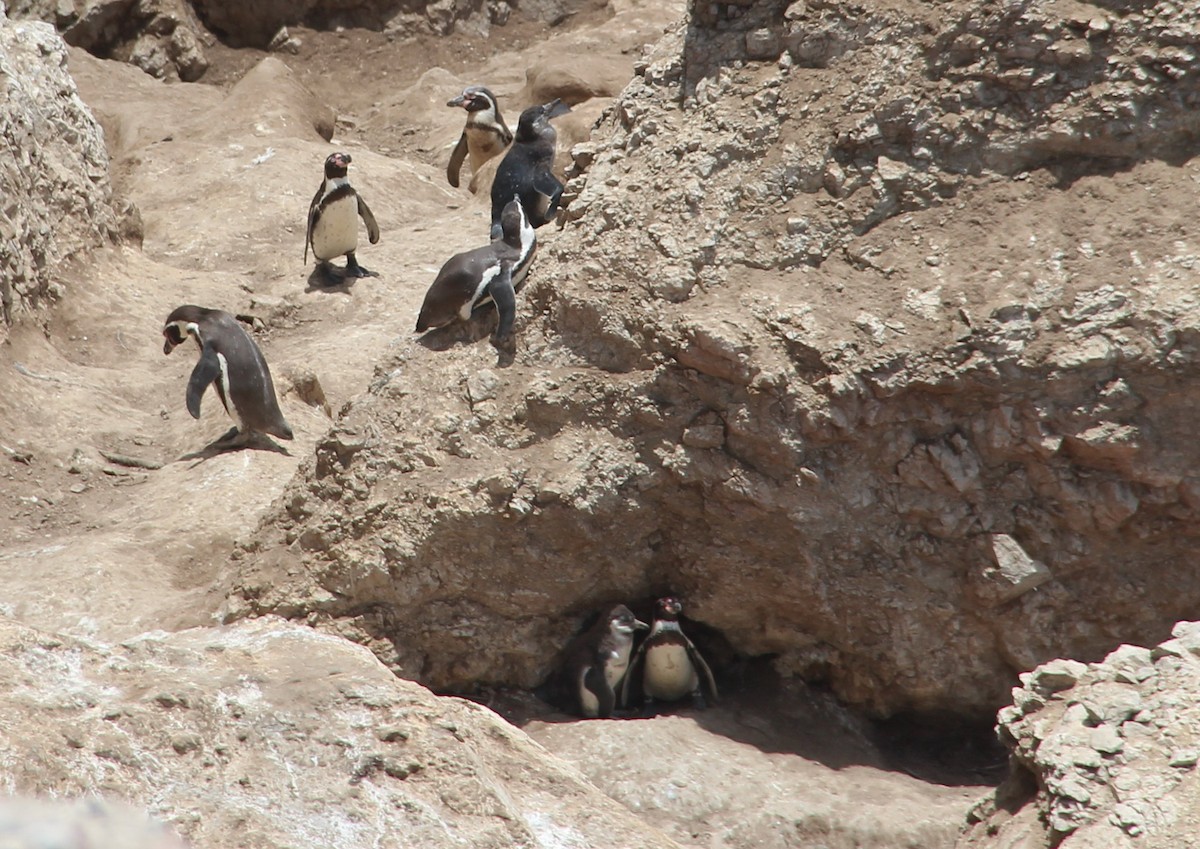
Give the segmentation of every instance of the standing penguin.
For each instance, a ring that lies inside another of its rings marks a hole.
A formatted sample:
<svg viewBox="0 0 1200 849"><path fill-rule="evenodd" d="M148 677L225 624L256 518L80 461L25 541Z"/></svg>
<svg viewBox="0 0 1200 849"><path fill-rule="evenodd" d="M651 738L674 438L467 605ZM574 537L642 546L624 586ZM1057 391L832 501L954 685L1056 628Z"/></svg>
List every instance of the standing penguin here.
<svg viewBox="0 0 1200 849"><path fill-rule="evenodd" d="M621 703L627 705L630 680L634 678L639 662L643 662L642 685L646 700L676 701L690 694L695 705L702 710L705 706L702 689L706 686L713 701L717 699L717 688L709 666L691 641L682 631L678 618L683 605L675 596L657 599L654 619L650 633L640 646L631 664L621 691Z"/></svg>
<svg viewBox="0 0 1200 849"><path fill-rule="evenodd" d="M552 172L557 134L549 119L570 112L569 107L557 98L548 103L528 108L521 113L513 143L498 167L491 190L491 235L493 239L500 238L502 230L501 219L503 208L514 195L518 196L532 225L537 229L554 218L564 186Z"/></svg>
<svg viewBox="0 0 1200 849"><path fill-rule="evenodd" d="M524 281L536 251L536 237L518 198L514 196L505 207L501 220L503 236L486 246L457 254L444 264L426 294L416 325L417 332L444 326L457 319L468 320L475 308L491 301L496 304L499 319L494 338L498 342L510 334L515 318L515 293Z"/></svg>
<svg viewBox="0 0 1200 849"><path fill-rule="evenodd" d="M348 165L353 161L349 154L339 152L328 155L324 165L324 178L313 199L308 212L305 252L305 264L309 246L328 275L329 260L342 255L348 258L343 277L364 277L371 273L356 262L355 253L358 243L358 217L362 216L372 245L380 240L379 227L367 204L350 184L347 178Z"/></svg>
<svg viewBox="0 0 1200 849"><path fill-rule="evenodd" d="M472 171L477 174L484 163L503 152L512 141L513 135L501 116L497 99L487 87L472 85L464 89L462 94L446 103L450 107L461 107L467 111L466 125L452 154L447 170L447 179L451 186L458 187L460 182L460 172L463 161L469 154Z"/></svg>
<svg viewBox="0 0 1200 849"><path fill-rule="evenodd" d="M230 446L245 445L257 431L288 440L293 439L293 432L280 411L269 369L257 345L235 317L226 312L185 304L173 310L166 320L162 332L165 339L164 354L168 354L191 335L201 350L200 358L189 379L186 396L186 407L193 418L199 418L201 399L209 384L215 384L217 392L228 414L235 419L238 425L217 440Z"/></svg>
<svg viewBox="0 0 1200 849"><path fill-rule="evenodd" d="M645 630L648 626L636 618L625 605L616 605L578 641L568 660L568 676L576 697L580 715L589 718L610 718L616 706L616 693L628 667L635 630Z"/></svg>

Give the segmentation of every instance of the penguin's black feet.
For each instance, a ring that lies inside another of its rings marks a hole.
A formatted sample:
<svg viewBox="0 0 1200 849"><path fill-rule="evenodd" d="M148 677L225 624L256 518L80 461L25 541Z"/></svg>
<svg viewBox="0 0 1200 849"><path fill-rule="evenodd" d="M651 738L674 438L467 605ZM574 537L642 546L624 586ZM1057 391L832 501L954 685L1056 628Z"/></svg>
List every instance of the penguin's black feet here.
<svg viewBox="0 0 1200 849"><path fill-rule="evenodd" d="M693 708L702 711L707 709L708 705L703 693L700 689L696 689L691 695Z"/></svg>
<svg viewBox="0 0 1200 849"><path fill-rule="evenodd" d="M347 254L347 263L344 272L344 277L366 278L364 277L373 276L373 273L358 264L353 253Z"/></svg>
<svg viewBox="0 0 1200 849"><path fill-rule="evenodd" d="M213 443L215 446L223 448L232 448L244 446L249 442L252 436L252 432L248 430L244 431L235 426L228 431Z"/></svg>

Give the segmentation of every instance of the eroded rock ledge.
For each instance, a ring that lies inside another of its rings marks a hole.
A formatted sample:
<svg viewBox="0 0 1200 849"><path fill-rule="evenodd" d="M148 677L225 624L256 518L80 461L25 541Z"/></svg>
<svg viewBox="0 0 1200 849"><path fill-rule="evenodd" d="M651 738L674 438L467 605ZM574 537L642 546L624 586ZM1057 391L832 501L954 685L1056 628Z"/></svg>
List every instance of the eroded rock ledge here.
<svg viewBox="0 0 1200 849"><path fill-rule="evenodd" d="M966 3L914 23L888 10L835 5L722 6L712 21L700 14L657 46L579 159L567 227L546 244L522 301L520 346L514 362L497 368L481 345L477 363L446 368L436 352L400 339L369 394L352 405L237 569L230 615L269 611L304 617L372 645L393 668L443 690L539 683L582 616L611 599L639 600L670 588L688 597L688 611L745 655L773 655L779 671L829 681L842 698L881 713L936 709L983 715L1004 702L1014 675L1054 656L1097 658L1123 640L1157 641L1200 597L1190 561L1200 497L1188 381L1200 362L1200 306L1194 296L1197 245L1173 222L1196 217L1194 192L1173 192L1180 168L1196 141L1173 76L1106 55L1151 53L1196 28L1195 12L1129 13L1023 4L1020 16ZM1160 118L1130 126L1120 145L1085 145L1118 95L1131 110L1153 101ZM1032 109L1037 96L1072 104L1053 124L1078 143L1045 147L1047 109ZM411 394L406 373L445 368L445 392ZM816 62L801 35L817 23L842 42ZM1056 59L1056 45L1082 43L1091 51L1078 65ZM1022 89L1009 76L1045 82Z"/></svg>

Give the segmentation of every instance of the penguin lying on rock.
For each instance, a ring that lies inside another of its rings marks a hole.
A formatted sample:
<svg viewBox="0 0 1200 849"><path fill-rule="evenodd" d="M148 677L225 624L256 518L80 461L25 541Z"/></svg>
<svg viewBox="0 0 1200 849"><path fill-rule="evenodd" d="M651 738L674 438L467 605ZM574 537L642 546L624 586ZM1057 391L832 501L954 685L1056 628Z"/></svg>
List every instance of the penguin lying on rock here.
<svg viewBox="0 0 1200 849"><path fill-rule="evenodd" d="M513 196L517 195L533 227L540 227L554 219L564 186L552 172L556 146L557 132L549 122L553 118L569 112L570 108L560 100L556 99L549 103L528 108L521 113L513 143L498 167L491 190L491 238L496 239L501 237L501 218L504 207Z"/></svg>
<svg viewBox="0 0 1200 849"><path fill-rule="evenodd" d="M248 443L256 431L287 440L294 439L292 430L280 411L269 368L257 345L235 317L227 312L185 304L172 311L163 326L164 354L168 354L190 336L196 341L201 353L187 385L186 406L193 418L199 418L202 397L209 384L213 384L227 412L238 424L218 440L218 444L232 448Z"/></svg>
<svg viewBox="0 0 1200 849"><path fill-rule="evenodd" d="M458 187L460 183L460 172L464 160L469 154L472 171L477 174L484 163L502 153L512 141L513 135L501 116L497 100L490 90L482 86L472 85L464 89L462 94L446 103L450 107L461 107L467 111L466 125L451 156L447 170L447 179L451 186Z"/></svg>
<svg viewBox="0 0 1200 849"><path fill-rule="evenodd" d="M426 294L416 325L417 332L444 326L458 319L468 320L475 308L489 302L496 303L499 320L493 340L503 341L511 332L515 318L515 293L524 282L536 251L536 235L525 214L520 200L514 196L505 207L501 218L502 236L488 245L455 255L444 264Z"/></svg>
<svg viewBox="0 0 1200 849"><path fill-rule="evenodd" d="M358 218L361 216L367 228L370 244L377 244L380 238L379 227L370 209L347 179L348 165L353 161L349 154L339 152L328 155L324 165L324 178L311 203L308 214L304 262L307 263L307 255L310 245L325 274L331 278L329 261L344 254L348 260L342 277L364 277L371 273L358 264L355 257L358 241Z"/></svg>
<svg viewBox="0 0 1200 849"><path fill-rule="evenodd" d="M700 709L706 708L703 689L707 689L713 701L717 699L717 688L710 668L691 640L683 632L678 621L683 605L677 598L668 596L657 600L654 618L649 634L639 647L631 663L621 690L621 705L628 705L630 681L636 676L639 663L642 664L642 689L647 703L652 704L654 700L677 701L691 694L693 704Z"/></svg>
<svg viewBox="0 0 1200 849"><path fill-rule="evenodd" d="M578 642L568 659L567 674L576 698L579 713L586 718L610 718L617 706L616 694L628 667L635 631L647 629L647 625L636 618L627 606L619 604L611 608Z"/></svg>

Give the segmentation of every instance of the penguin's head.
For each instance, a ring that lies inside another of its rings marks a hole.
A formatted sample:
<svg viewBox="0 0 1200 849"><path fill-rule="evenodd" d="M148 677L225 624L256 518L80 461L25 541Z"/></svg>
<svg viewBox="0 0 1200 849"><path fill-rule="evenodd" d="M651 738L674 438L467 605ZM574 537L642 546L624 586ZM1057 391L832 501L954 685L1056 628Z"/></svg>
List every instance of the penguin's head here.
<svg viewBox="0 0 1200 849"><path fill-rule="evenodd" d="M162 331L164 338L164 354L170 354L175 347L183 343L190 336L194 337L199 344L199 328L197 322L210 310L192 305L185 305L175 309L168 317L165 322Z"/></svg>
<svg viewBox="0 0 1200 849"><path fill-rule="evenodd" d="M335 152L326 158L324 166L325 175L327 179L343 178L346 177L348 166L353 160L349 154L342 152Z"/></svg>
<svg viewBox="0 0 1200 849"><path fill-rule="evenodd" d="M630 635L636 630L645 630L649 628L647 624L637 619L629 608L624 605L616 605L609 613L608 622L609 628L612 632L626 635Z"/></svg>
<svg viewBox="0 0 1200 849"><path fill-rule="evenodd" d="M677 619L682 610L682 603L678 598L671 596L661 598L656 601L656 618L673 620Z"/></svg>
<svg viewBox="0 0 1200 849"><path fill-rule="evenodd" d="M501 216L501 225L504 239L518 246L522 243L521 237L523 232L528 230L532 239L533 233L518 195L514 195L512 199L503 208Z"/></svg>
<svg viewBox="0 0 1200 849"><path fill-rule="evenodd" d="M483 111L490 108L494 110L498 108L495 96L486 87L473 85L465 88L459 96L447 102L448 107L460 107L469 112Z"/></svg>
<svg viewBox="0 0 1200 849"><path fill-rule="evenodd" d="M517 141L530 142L546 136L551 139L555 138L556 134L553 127L549 124L550 119L557 117L570 111L570 107L557 98L547 103L530 107L524 110L520 115L516 137Z"/></svg>

